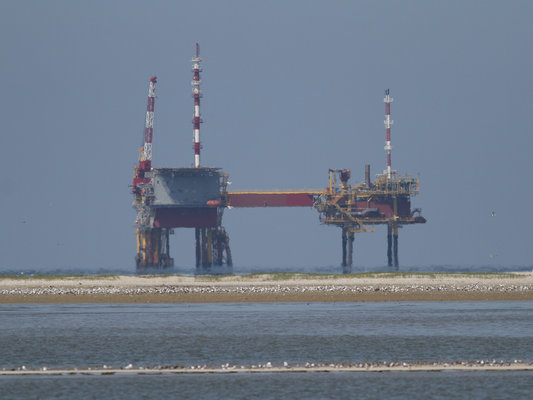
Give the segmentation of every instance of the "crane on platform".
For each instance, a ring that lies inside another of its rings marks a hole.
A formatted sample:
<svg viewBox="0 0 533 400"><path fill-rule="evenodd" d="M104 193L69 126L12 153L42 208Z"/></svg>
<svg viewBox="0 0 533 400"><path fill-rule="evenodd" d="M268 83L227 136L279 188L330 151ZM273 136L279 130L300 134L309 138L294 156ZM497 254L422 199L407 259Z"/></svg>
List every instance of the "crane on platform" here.
<svg viewBox="0 0 533 400"><path fill-rule="evenodd" d="M133 181L133 194L140 194L142 188L142 184L150 184L150 179L147 173L151 171L152 153L153 125L154 119L155 93L155 85L157 82L157 76L150 77L149 85L147 107L145 122L144 137L144 142L139 152L139 162L137 167L136 165Z"/></svg>
<svg viewBox="0 0 533 400"><path fill-rule="evenodd" d="M173 232L169 229L157 228L151 227L151 222L153 211L151 205L154 194L152 182L152 147L154 118L155 96L155 85L157 82L157 76L152 76L149 81L148 95L144 134L144 142L139 151L139 159L138 166L134 167L133 187L134 201L133 205L137 212L136 224L137 246L136 263L137 267L149 265L162 265L169 266L173 264L173 260L169 256L169 235Z"/></svg>

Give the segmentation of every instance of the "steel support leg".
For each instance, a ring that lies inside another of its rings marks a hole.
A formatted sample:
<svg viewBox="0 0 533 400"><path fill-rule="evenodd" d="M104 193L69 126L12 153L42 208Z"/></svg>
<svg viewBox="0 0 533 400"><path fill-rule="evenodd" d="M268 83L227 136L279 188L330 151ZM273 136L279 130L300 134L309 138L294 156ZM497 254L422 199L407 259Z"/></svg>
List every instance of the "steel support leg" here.
<svg viewBox="0 0 533 400"><path fill-rule="evenodd" d="M135 259L136 265L137 268L141 268L143 266L142 263L141 243L142 243L141 231L138 227L136 231L137 243L137 251Z"/></svg>
<svg viewBox="0 0 533 400"><path fill-rule="evenodd" d="M226 241L226 235L227 235L224 229L225 228L219 227L216 232L216 264L220 266L224 265L224 252Z"/></svg>
<svg viewBox="0 0 533 400"><path fill-rule="evenodd" d="M148 230L144 230L143 235L144 233L144 243L145 241L144 251L145 267L149 267L150 266L152 261L151 256L151 248L150 231Z"/></svg>
<svg viewBox="0 0 533 400"><path fill-rule="evenodd" d="M166 267L172 267L173 265L173 260L170 256L170 235L171 233L169 228L167 228L165 232L165 251L166 255L165 264Z"/></svg>
<svg viewBox="0 0 533 400"><path fill-rule="evenodd" d="M195 235L196 255L196 266L198 269L201 265L201 235L200 228L195 228Z"/></svg>
<svg viewBox="0 0 533 400"><path fill-rule="evenodd" d="M201 228L202 246L202 265L203 267L207 267L209 266L208 261L208 251L209 251L208 247L207 228Z"/></svg>
<svg viewBox="0 0 533 400"><path fill-rule="evenodd" d="M226 259L226 265L230 267L233 265L232 262L232 257L229 242L229 235L225 232L224 231L225 236L224 245L225 245Z"/></svg>
<svg viewBox="0 0 533 400"><path fill-rule="evenodd" d="M347 252L347 261L346 265L343 270L343 273L352 273L353 253L354 233L352 232L348 232L347 243L348 247Z"/></svg>
<svg viewBox="0 0 533 400"><path fill-rule="evenodd" d="M394 266L397 270L399 266L398 255L398 227L396 224L394 227L393 244L394 262Z"/></svg>
<svg viewBox="0 0 533 400"><path fill-rule="evenodd" d="M344 268L347 264L347 230L346 228L342 228L342 265Z"/></svg>
<svg viewBox="0 0 533 400"><path fill-rule="evenodd" d="M392 265L392 224L389 223L387 227L388 231L387 236L387 254L388 266L391 267Z"/></svg>
<svg viewBox="0 0 533 400"><path fill-rule="evenodd" d="M206 245L207 251L207 262L208 266L211 266L213 262L213 239L214 229L212 228L207 228L207 247Z"/></svg>
<svg viewBox="0 0 533 400"><path fill-rule="evenodd" d="M347 245L348 243L347 260L347 266L350 267L352 266L353 258L353 248L354 238L354 234L353 232L349 232L348 235L348 240Z"/></svg>
<svg viewBox="0 0 533 400"><path fill-rule="evenodd" d="M161 261L160 257L161 253L161 229L154 229L153 233L154 247L154 266L159 267L161 267Z"/></svg>
<svg viewBox="0 0 533 400"><path fill-rule="evenodd" d="M397 197L393 197L393 212L394 216L393 229L393 248L394 266L397 271L399 265L398 260L398 227L397 218L398 212Z"/></svg>

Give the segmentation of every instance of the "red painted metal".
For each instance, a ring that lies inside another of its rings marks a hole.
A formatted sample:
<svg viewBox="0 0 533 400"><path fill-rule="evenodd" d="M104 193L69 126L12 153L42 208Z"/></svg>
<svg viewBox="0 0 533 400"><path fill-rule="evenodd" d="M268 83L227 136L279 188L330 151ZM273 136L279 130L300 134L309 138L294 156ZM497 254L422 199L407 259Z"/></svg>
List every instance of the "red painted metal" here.
<svg viewBox="0 0 533 400"><path fill-rule="evenodd" d="M318 193L312 192L282 193L284 192L274 193L270 192L266 193L255 192L241 193L234 193L228 192L228 205L232 207L312 207L314 203L313 198Z"/></svg>
<svg viewBox="0 0 533 400"><path fill-rule="evenodd" d="M217 226L217 208L184 208L176 207L174 208L156 208L154 211L154 227L159 228L191 228L196 227L200 228Z"/></svg>
<svg viewBox="0 0 533 400"><path fill-rule="evenodd" d="M206 203L207 206L210 207L216 207L220 206L222 202L220 201L222 200L219 199L215 200L208 200Z"/></svg>
<svg viewBox="0 0 533 400"><path fill-rule="evenodd" d="M377 208L381 216L388 218L392 218L394 215L392 199L389 201L370 201L372 202L360 201L356 203L357 210L363 211L369 208ZM411 210L410 209L410 201L401 199L398 199L397 204L397 216L404 218L410 217Z"/></svg>

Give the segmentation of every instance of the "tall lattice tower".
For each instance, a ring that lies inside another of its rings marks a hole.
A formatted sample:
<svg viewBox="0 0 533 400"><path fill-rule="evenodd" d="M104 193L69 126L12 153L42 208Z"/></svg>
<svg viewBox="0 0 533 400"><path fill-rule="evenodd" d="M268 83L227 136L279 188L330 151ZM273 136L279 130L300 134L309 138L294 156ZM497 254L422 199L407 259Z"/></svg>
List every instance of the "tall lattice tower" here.
<svg viewBox="0 0 533 400"><path fill-rule="evenodd" d="M391 153L392 149L391 142L391 125L393 124L393 120L391 120L390 107L390 103L394 100L390 95L390 91L388 88L385 92L385 96L384 100L385 104L385 118L384 122L386 131L386 143L384 148L386 152L387 156L387 168L385 172L389 180L392 174L391 163Z"/></svg>
<svg viewBox="0 0 533 400"><path fill-rule="evenodd" d="M195 57L192 58L193 66L192 73L193 71L193 79L192 83L193 89L194 108L193 125L194 129L193 130L194 168L200 168L200 151L201 147L200 136L200 124L203 122L200 113L200 99L202 96L200 89L200 73L202 70L200 67L200 62L202 61L199 56L199 44L196 42L196 52Z"/></svg>

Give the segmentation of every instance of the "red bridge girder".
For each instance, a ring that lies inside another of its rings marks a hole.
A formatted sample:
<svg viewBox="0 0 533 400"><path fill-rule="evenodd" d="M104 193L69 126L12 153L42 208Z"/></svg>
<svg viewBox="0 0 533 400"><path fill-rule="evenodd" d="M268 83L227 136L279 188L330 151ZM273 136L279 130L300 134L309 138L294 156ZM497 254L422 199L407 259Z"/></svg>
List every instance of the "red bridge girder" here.
<svg viewBox="0 0 533 400"><path fill-rule="evenodd" d="M315 191L243 191L227 192L227 205L231 207L313 207L315 197L319 195L321 191Z"/></svg>

